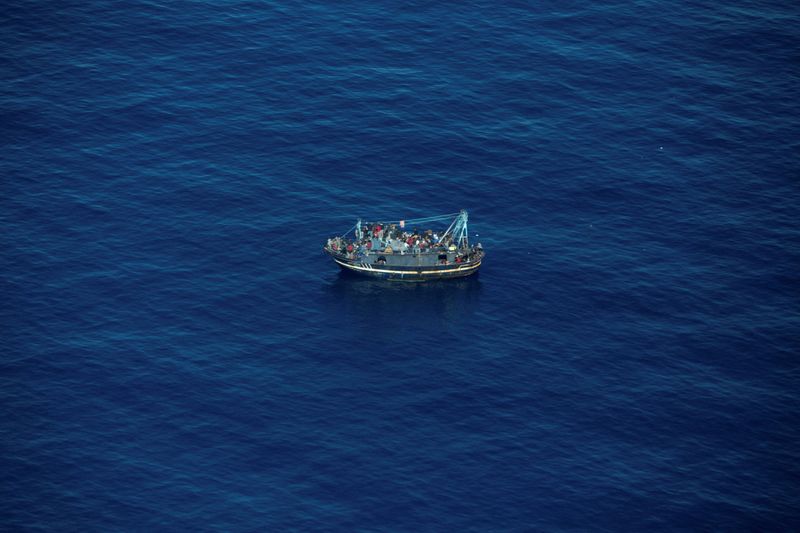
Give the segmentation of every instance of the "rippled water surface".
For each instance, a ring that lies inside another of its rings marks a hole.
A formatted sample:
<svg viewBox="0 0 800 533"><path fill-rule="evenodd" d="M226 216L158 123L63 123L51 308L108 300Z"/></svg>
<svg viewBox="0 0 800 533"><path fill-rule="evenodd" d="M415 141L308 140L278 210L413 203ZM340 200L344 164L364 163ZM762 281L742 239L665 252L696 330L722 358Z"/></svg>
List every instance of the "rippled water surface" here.
<svg viewBox="0 0 800 533"><path fill-rule="evenodd" d="M787 531L800 529L799 366L798 47L800 12L788 2L543 2L27 2L13 0L2 8L1 174L2 270L0 530L105 531L130 530L633 531L678 530ZM430 284L388 283L344 276L320 250L326 237L351 227L357 217L399 219L461 210L470 212L470 236L489 251L478 277Z"/></svg>

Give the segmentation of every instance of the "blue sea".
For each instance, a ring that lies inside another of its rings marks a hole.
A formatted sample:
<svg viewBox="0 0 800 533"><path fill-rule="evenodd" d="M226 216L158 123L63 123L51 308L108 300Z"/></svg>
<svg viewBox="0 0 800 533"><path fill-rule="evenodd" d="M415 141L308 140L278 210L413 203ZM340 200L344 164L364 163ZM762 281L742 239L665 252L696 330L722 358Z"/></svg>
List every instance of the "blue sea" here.
<svg viewBox="0 0 800 533"><path fill-rule="evenodd" d="M800 7L789 1L434 2L200 1L7 1L1 9L0 206L0 531L544 531L800 531ZM418 284L346 276L321 250L325 240L364 220L396 220L455 212L468 209L470 238L488 251L478 276Z"/></svg>

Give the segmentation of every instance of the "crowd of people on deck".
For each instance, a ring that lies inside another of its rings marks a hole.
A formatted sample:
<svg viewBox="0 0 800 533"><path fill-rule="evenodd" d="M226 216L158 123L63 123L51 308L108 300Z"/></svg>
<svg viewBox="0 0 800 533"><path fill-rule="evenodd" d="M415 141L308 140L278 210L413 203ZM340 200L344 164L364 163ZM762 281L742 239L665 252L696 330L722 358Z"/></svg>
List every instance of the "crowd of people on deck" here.
<svg viewBox="0 0 800 533"><path fill-rule="evenodd" d="M409 232L404 229L403 225L375 223L362 224L354 230L355 235L353 239L338 237L328 239L327 248L350 259L354 259L368 256L372 253L389 254L397 253L401 254L440 253L440 262L447 264L447 252L458 252L454 262L459 263L467 261L480 247L480 243L471 250L458 250L450 233L441 236L438 232L429 229L422 231L415 229Z"/></svg>

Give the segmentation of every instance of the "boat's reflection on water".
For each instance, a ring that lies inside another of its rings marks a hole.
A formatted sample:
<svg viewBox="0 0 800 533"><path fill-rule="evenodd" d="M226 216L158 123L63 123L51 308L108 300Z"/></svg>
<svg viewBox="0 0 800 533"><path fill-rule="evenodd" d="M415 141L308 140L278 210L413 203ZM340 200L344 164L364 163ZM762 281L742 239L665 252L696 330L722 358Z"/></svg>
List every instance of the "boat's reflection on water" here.
<svg viewBox="0 0 800 533"><path fill-rule="evenodd" d="M434 329L441 331L449 331L452 325L460 323L474 312L478 304L481 291L481 284L477 274L466 278L420 282L404 282L372 279L341 271L327 286L329 297L330 311L358 329L365 328L373 339L380 340L382 336L396 337L391 332L397 330L414 333L414 329L427 331Z"/></svg>

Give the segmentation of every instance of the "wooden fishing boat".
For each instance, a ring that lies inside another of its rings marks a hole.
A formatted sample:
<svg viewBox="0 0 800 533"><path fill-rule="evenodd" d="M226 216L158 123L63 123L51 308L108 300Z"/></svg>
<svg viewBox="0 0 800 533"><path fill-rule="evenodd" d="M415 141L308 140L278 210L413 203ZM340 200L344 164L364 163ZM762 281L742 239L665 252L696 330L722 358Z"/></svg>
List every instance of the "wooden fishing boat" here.
<svg viewBox="0 0 800 533"><path fill-rule="evenodd" d="M477 272L485 255L481 243L470 246L467 231L468 213L464 209L460 213L388 222L363 222L360 218L355 225L343 235L329 238L323 249L343 270L368 277L407 281L425 281L468 276ZM431 224L443 224L452 219L447 229L422 229Z"/></svg>

